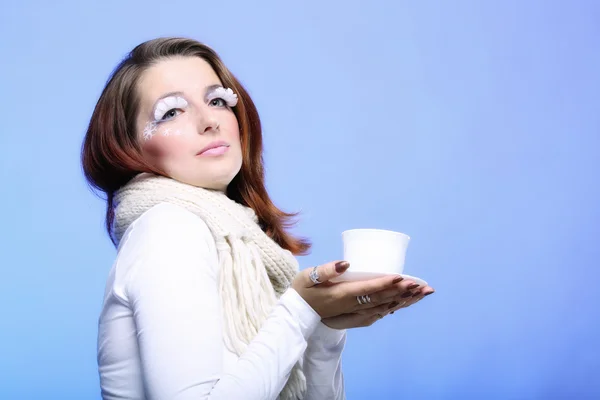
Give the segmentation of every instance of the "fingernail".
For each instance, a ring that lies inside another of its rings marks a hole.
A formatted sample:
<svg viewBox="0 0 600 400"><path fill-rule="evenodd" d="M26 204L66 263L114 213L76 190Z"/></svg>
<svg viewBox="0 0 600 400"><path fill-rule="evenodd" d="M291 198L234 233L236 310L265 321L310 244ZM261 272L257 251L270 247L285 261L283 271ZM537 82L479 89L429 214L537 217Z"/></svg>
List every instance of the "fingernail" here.
<svg viewBox="0 0 600 400"><path fill-rule="evenodd" d="M412 296L412 297L416 297L420 295L422 293L419 291L417 291L413 293Z"/></svg>
<svg viewBox="0 0 600 400"><path fill-rule="evenodd" d="M412 284L406 288L410 290L412 289L416 289L415 288L419 287L419 285L415 283Z"/></svg>
<svg viewBox="0 0 600 400"><path fill-rule="evenodd" d="M335 269L337 273L341 273L346 271L348 268L350 264L346 261L341 261L335 264Z"/></svg>
<svg viewBox="0 0 600 400"><path fill-rule="evenodd" d="M435 292L429 292L425 294L423 295L426 296L433 294Z"/></svg>
<svg viewBox="0 0 600 400"><path fill-rule="evenodd" d="M405 278L401 277L399 277L395 279L392 282L392 284L395 284L400 282Z"/></svg>
<svg viewBox="0 0 600 400"><path fill-rule="evenodd" d="M395 311L393 311L389 314L394 314Z"/></svg>
<svg viewBox="0 0 600 400"><path fill-rule="evenodd" d="M388 309L391 309L399 305L399 302L395 301L391 303L390 303L388 307Z"/></svg>
<svg viewBox="0 0 600 400"><path fill-rule="evenodd" d="M400 297L403 298L407 298L412 296L412 292L406 292Z"/></svg>

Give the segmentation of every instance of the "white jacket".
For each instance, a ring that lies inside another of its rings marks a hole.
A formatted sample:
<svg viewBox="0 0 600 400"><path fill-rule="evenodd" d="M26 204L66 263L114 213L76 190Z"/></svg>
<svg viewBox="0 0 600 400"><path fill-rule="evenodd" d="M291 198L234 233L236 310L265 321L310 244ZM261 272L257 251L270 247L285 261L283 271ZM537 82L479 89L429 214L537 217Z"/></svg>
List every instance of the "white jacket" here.
<svg viewBox="0 0 600 400"><path fill-rule="evenodd" d="M295 363L302 359L308 387L305 400L345 399L341 364L341 356L347 332L328 328L320 322L320 316L291 288L284 294L259 332L240 358L226 348L223 341L223 325L218 286L219 265L214 240L206 224L196 215L177 205L163 203L147 211L128 228L120 243L117 257L108 277L103 306L99 321L98 359L102 398L106 400L126 399L171 400L265 400L276 399Z"/></svg>

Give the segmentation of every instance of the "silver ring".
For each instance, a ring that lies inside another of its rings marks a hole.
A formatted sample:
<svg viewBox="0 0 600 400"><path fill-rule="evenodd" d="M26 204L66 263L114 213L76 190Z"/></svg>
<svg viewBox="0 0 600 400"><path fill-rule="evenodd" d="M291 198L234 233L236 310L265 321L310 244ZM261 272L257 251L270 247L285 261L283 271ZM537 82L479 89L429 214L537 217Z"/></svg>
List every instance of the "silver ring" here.
<svg viewBox="0 0 600 400"><path fill-rule="evenodd" d="M319 281L319 276L317 272L317 266L313 267L309 275L309 277L314 284L316 285L321 283L323 283Z"/></svg>
<svg viewBox="0 0 600 400"><path fill-rule="evenodd" d="M365 295L361 296L357 296L357 300L360 305L368 304L371 303L371 299L369 295Z"/></svg>

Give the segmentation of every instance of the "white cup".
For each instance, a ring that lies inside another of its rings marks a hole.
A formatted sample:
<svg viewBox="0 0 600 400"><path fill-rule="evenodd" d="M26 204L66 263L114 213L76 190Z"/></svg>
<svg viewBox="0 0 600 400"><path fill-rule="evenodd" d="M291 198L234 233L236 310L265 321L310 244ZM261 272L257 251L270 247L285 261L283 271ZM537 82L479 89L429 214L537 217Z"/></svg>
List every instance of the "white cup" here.
<svg viewBox="0 0 600 400"><path fill-rule="evenodd" d="M374 229L355 229L344 231L342 234L344 253L344 259L351 264L347 272L374 274L403 274L404 268L406 251L410 240L409 236L403 233L386 230Z"/></svg>

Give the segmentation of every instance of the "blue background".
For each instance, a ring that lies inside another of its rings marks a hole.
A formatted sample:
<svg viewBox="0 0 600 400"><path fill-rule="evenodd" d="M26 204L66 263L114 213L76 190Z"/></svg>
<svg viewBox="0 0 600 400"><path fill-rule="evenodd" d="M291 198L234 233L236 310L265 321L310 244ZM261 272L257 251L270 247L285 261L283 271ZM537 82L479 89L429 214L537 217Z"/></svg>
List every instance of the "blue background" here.
<svg viewBox="0 0 600 400"><path fill-rule="evenodd" d="M1 224L0 237L0 399L100 399L95 354L97 321L105 280L116 253L103 229L104 203L89 192L79 166L80 145L93 107L112 68L136 44L156 36L181 35L195 38L213 46L253 95L264 123L268 186L278 206L303 213L296 231L314 240L312 255L300 259L303 268L342 257L341 231L366 226L404 231L411 236L405 272L427 279L437 292L412 308L394 314L370 328L350 331L344 361L348 399L533 399L600 398L600 295L598 290L600 247L600 3L592 1L444 1L244 2L158 1L132 2L110 1L3 2L0 12L0 104L3 110L0 133Z"/></svg>

